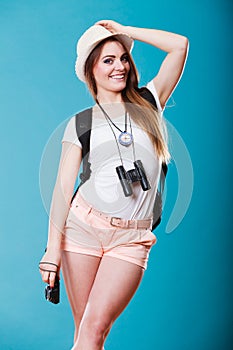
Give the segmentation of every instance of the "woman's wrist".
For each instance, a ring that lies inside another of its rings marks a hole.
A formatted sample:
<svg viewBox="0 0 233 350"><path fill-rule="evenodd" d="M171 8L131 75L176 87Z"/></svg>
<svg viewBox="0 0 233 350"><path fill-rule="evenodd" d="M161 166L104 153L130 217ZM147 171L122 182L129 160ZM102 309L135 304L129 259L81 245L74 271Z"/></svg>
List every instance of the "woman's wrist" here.
<svg viewBox="0 0 233 350"><path fill-rule="evenodd" d="M46 249L47 253L48 251L51 252L57 252L61 250L61 240L57 241L50 241L50 239L47 243Z"/></svg>
<svg viewBox="0 0 233 350"><path fill-rule="evenodd" d="M56 245L49 243L48 245L47 243L46 250L47 251L59 251L61 249L61 245Z"/></svg>
<svg viewBox="0 0 233 350"><path fill-rule="evenodd" d="M148 35L152 34L152 30L150 29L137 27L131 26L125 26L124 29L124 33L130 36L132 39L142 41L148 42Z"/></svg>
<svg viewBox="0 0 233 350"><path fill-rule="evenodd" d="M133 36L135 36L135 27L129 26L124 26L123 30L124 28L123 33L124 33L130 36L131 37L133 38L131 39L137 39Z"/></svg>

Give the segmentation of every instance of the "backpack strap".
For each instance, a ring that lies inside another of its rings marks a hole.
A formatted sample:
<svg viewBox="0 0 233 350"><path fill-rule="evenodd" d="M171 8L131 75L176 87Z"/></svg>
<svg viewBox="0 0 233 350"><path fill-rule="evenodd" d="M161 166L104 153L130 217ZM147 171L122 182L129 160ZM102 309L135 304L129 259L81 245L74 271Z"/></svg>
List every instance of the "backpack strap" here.
<svg viewBox="0 0 233 350"><path fill-rule="evenodd" d="M166 163L164 162L163 161L160 175L159 183L158 187L154 204L153 211L153 217L152 230L153 230L160 224L162 216L162 199L164 187L165 180L167 173L168 168Z"/></svg>
<svg viewBox="0 0 233 350"><path fill-rule="evenodd" d="M82 155L83 167L82 172L80 175L80 179L81 181L72 198L71 202L71 204L80 186L86 181L90 178L91 173L91 169L90 167L91 165L88 160L89 156L90 146L90 141L92 122L92 108L89 108L75 115L75 119L76 131L77 135L82 146Z"/></svg>
<svg viewBox="0 0 233 350"><path fill-rule="evenodd" d="M144 87L143 87L139 89L138 88L138 92L141 96L142 97L146 100L157 110L158 110L157 104L153 94L151 92L148 88Z"/></svg>
<svg viewBox="0 0 233 350"><path fill-rule="evenodd" d="M89 108L75 115L75 122L77 135L81 144L82 144L82 158L84 159L87 154L89 153L90 149L90 139L92 123L92 108Z"/></svg>

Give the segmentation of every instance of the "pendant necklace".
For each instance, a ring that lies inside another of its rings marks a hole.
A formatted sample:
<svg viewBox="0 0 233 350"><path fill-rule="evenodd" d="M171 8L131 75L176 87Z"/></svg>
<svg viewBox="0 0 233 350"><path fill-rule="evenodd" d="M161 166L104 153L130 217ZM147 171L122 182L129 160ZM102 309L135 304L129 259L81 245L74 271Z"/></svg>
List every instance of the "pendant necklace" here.
<svg viewBox="0 0 233 350"><path fill-rule="evenodd" d="M125 130L123 131L113 122L107 113L99 103L100 102L96 101L98 105L102 111L108 122L112 122L111 123L114 127L120 131L120 134L118 138L119 143L124 146L128 146L132 144L133 140L133 138L132 131L130 134L127 130L127 118L128 114L126 110L125 111Z"/></svg>

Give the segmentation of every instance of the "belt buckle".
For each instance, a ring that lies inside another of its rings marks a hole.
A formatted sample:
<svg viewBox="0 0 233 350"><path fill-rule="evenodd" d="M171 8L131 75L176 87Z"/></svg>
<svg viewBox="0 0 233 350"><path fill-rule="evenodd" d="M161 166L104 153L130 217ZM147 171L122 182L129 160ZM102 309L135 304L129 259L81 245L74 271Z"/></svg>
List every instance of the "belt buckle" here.
<svg viewBox="0 0 233 350"><path fill-rule="evenodd" d="M110 222L111 225L116 227L120 226L118 225L113 223L113 221L114 219L119 220L121 220L121 218L117 217L111 217Z"/></svg>

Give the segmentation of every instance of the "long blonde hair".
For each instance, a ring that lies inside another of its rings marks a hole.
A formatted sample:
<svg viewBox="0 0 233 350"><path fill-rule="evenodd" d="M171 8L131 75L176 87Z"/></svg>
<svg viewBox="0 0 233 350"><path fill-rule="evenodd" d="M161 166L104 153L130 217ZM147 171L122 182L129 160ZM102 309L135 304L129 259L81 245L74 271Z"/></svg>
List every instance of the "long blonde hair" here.
<svg viewBox="0 0 233 350"><path fill-rule="evenodd" d="M130 115L137 125L139 125L148 135L153 145L155 146L158 156L161 157L162 161L168 163L170 159L170 154L168 148L167 128L164 119L159 114L157 109L153 107L153 105L141 96L142 89L138 88L138 74L135 65L131 56L119 38L111 37L102 41L95 47L86 60L84 71L87 85L95 100L97 100L97 88L93 72L93 68L100 56L102 48L106 42L118 41L124 48L128 55L129 59L130 68L125 89L122 92L122 98L125 103L125 107Z"/></svg>

